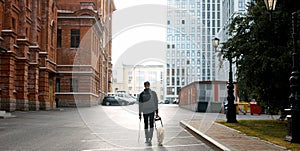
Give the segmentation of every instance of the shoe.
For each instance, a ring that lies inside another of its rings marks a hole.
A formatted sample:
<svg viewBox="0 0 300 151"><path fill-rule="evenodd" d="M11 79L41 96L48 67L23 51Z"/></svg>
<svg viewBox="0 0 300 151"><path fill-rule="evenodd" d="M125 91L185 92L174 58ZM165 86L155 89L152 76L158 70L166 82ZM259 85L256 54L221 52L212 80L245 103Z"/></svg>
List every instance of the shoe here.
<svg viewBox="0 0 300 151"><path fill-rule="evenodd" d="M148 143L148 146L152 146L152 144L150 140Z"/></svg>

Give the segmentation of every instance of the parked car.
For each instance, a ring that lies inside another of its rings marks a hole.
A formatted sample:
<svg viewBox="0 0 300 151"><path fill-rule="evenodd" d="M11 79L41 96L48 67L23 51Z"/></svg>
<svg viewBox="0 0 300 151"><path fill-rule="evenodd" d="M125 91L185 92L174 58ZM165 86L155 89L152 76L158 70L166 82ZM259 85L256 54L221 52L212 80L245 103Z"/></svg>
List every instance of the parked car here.
<svg viewBox="0 0 300 151"><path fill-rule="evenodd" d="M111 92L106 95L108 96L113 96L118 100L122 100L126 102L127 102L128 105L131 105L137 103L137 98L135 98L132 96L128 94L123 92L119 92L115 93L113 92Z"/></svg>
<svg viewBox="0 0 300 151"><path fill-rule="evenodd" d="M107 96L103 99L102 104L103 105L109 106L112 105L122 105L122 106L130 104L129 103L129 102L125 100L119 99L114 96Z"/></svg>
<svg viewBox="0 0 300 151"><path fill-rule="evenodd" d="M176 100L173 100L173 104L178 104L178 99L174 99Z"/></svg>

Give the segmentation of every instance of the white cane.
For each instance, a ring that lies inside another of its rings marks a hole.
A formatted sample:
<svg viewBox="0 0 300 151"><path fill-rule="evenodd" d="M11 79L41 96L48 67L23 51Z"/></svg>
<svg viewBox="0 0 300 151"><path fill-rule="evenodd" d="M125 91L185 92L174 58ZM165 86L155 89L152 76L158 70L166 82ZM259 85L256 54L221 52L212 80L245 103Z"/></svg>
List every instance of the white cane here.
<svg viewBox="0 0 300 151"><path fill-rule="evenodd" d="M140 140L140 130L141 124L141 120L140 118L139 126L138 139L138 143Z"/></svg>

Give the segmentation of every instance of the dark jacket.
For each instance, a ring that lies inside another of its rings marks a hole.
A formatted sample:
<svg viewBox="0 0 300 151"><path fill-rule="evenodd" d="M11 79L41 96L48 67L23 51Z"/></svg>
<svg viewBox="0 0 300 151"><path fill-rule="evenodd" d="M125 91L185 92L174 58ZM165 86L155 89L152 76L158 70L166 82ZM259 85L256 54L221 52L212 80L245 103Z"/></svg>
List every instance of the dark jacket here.
<svg viewBox="0 0 300 151"><path fill-rule="evenodd" d="M144 91L140 94L139 99L139 115L141 115L141 113L146 114L147 114L151 113L155 111L157 115L158 113L158 100L156 92L151 90L152 89L144 89ZM145 100L142 98L146 98L143 96L147 94L151 94L149 95L151 96L149 100Z"/></svg>

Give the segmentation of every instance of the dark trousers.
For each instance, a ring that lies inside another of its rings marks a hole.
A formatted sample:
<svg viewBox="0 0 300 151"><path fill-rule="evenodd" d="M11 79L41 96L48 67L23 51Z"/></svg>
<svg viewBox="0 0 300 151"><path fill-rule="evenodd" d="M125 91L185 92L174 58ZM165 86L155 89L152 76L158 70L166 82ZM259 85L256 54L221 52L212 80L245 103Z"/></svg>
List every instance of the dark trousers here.
<svg viewBox="0 0 300 151"><path fill-rule="evenodd" d="M150 125L150 128L153 128L154 126L154 112L147 114L143 114L144 122L144 129L148 129L148 125Z"/></svg>
<svg viewBox="0 0 300 151"><path fill-rule="evenodd" d="M150 140L149 139L151 140L153 136L154 119L154 112L147 114L143 114L144 122L144 127L146 140ZM149 124L150 126L150 131L148 128Z"/></svg>

